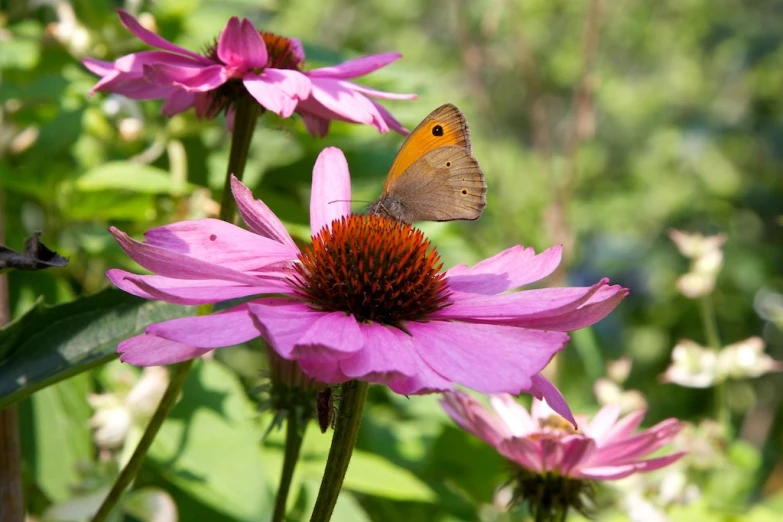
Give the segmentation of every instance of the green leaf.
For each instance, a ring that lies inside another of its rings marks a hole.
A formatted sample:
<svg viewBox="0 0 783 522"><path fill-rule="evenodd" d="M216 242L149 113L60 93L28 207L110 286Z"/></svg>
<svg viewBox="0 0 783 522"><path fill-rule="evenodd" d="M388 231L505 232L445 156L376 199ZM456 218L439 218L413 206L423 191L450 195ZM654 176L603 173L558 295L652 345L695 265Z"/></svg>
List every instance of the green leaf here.
<svg viewBox="0 0 783 522"><path fill-rule="evenodd" d="M107 289L98 293L62 305L48 306L40 301L27 313L0 330L0 408L19 400L37 390L112 359L119 341L140 334L148 324L193 314L192 308L141 299L115 289Z"/></svg>
<svg viewBox="0 0 783 522"><path fill-rule="evenodd" d="M155 194L163 193L177 195L190 190L192 186L173 178L167 171L153 166L125 161L116 161L103 164L88 171L76 181L76 187L83 192L110 190L126 190L140 193Z"/></svg>
<svg viewBox="0 0 783 522"><path fill-rule="evenodd" d="M241 520L262 520L269 509L269 498L264 480L264 462L261 457L260 445L261 431L254 420L258 415L236 376L217 361L208 360L196 364L187 379L181 399L166 421L151 448L149 455L163 477L213 509Z"/></svg>

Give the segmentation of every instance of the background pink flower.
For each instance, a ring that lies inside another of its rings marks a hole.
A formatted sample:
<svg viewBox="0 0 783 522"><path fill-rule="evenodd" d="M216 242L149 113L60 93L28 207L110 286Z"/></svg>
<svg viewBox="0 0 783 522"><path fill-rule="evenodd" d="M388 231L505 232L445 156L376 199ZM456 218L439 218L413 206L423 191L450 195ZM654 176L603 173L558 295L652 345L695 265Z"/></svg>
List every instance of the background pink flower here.
<svg viewBox="0 0 783 522"><path fill-rule="evenodd" d="M266 109L284 118L290 117L295 111L301 113L308 131L315 135L325 135L332 119L371 125L384 133L391 128L403 134L407 132L388 111L368 97L392 99L413 99L416 95L387 93L361 86L347 80L379 69L400 57L398 53L388 53L351 60L342 64L306 72L300 70L305 57L300 41L258 31L248 19L230 18L214 46L203 56L173 44L145 28L131 15L119 8L119 19L127 29L144 42L158 50L133 53L109 62L88 58L83 60L84 66L102 78L91 91L115 92L137 100L163 99L162 113L170 116L194 107L197 117L211 118L226 109L231 121L234 102L241 96L250 95Z"/></svg>
<svg viewBox="0 0 783 522"><path fill-rule="evenodd" d="M646 411L638 410L620 419L620 406L612 405L603 407L590 422L581 422L579 431L560 417L543 402L534 400L530 413L507 394L491 396L490 401L494 412L490 412L474 398L462 392L445 393L441 403L451 418L464 429L496 448L500 454L517 465L538 474L552 473L573 478L601 480L614 480L639 472L658 469L674 462L683 456L685 452L677 452L654 458L646 458L670 442L683 426L677 419L669 418L646 430L637 431Z"/></svg>
<svg viewBox="0 0 783 522"><path fill-rule="evenodd" d="M156 275L141 276L118 270L108 271L109 278L119 287L138 296L185 304L198 304L269 293L290 295L286 297L261 297L218 314L177 319L149 326L145 334L121 343L122 360L141 365L164 364L196 357L207 350L237 344L260 335L282 358L298 360L306 374L328 384L356 379L386 384L395 392L409 394L448 390L458 383L486 393L527 391L567 407L555 387L537 374L568 341L566 331L587 326L605 317L627 294L627 290L602 280L590 287L540 289L506 293L551 274L561 259L559 246L537 255L531 248L513 247L472 267L461 265L441 273L438 258L419 231L387 218L350 215L351 188L347 164L341 151L330 147L322 152L314 168L311 202L311 231L315 238L313 247L301 253L279 220L236 179L231 183L238 207L251 232L215 219L183 222L150 230L141 244L118 230L111 230L127 254Z"/></svg>

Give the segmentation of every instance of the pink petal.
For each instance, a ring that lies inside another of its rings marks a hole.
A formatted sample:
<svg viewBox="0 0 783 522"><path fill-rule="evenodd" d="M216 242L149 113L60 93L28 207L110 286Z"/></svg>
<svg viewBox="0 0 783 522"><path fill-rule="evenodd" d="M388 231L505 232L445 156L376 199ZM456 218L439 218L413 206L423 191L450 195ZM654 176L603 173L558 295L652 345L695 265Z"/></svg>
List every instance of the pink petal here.
<svg viewBox="0 0 783 522"><path fill-rule="evenodd" d="M393 117L391 113L388 110L378 103L372 100L370 101L375 107L389 128L405 136L409 134L409 132L405 127L401 125L399 121Z"/></svg>
<svg viewBox="0 0 783 522"><path fill-rule="evenodd" d="M111 226L109 231L113 234L126 254L144 268L160 275L180 279L196 280L203 279L218 279L237 282L253 286L258 282L256 278L241 272L200 260L162 248L147 244L138 242L132 239L128 235Z"/></svg>
<svg viewBox="0 0 783 522"><path fill-rule="evenodd" d="M537 440L541 453L542 466L543 470L550 472L559 470L561 462L563 461L564 453L565 448L561 440L554 440L547 437L543 437Z"/></svg>
<svg viewBox="0 0 783 522"><path fill-rule="evenodd" d="M601 408L585 430L585 433L595 440L601 447L606 439L607 434L610 432L617 422L621 413L621 408L617 405L608 405Z"/></svg>
<svg viewBox="0 0 783 522"><path fill-rule="evenodd" d="M558 332L542 332L510 327L452 322L432 321L428 323L406 322L405 326L412 335L420 356L433 370L450 380L484 393L517 393L531 386L531 377L545 367L555 353L563 348L568 339L568 335Z"/></svg>
<svg viewBox="0 0 783 522"><path fill-rule="evenodd" d="M120 360L137 366L152 366L173 364L196 358L208 353L210 349L197 348L150 335L143 334L125 340L120 343L117 350L120 354Z"/></svg>
<svg viewBox="0 0 783 522"><path fill-rule="evenodd" d="M91 58L82 58L82 64L91 72L99 76L103 77L115 71L115 67L113 62L108 62Z"/></svg>
<svg viewBox="0 0 783 522"><path fill-rule="evenodd" d="M675 435L682 429L682 423L676 419L672 418L663 421L657 425L634 436L616 441L606 440L591 459L590 464L595 466L613 464L622 464L639 459L656 451L670 442Z"/></svg>
<svg viewBox="0 0 783 522"><path fill-rule="evenodd" d="M597 467L585 468L579 470L579 476L586 478L598 480L615 480L623 478L637 472L647 472L662 468L678 460L684 456L687 452L679 452L666 456L635 463L616 466Z"/></svg>
<svg viewBox="0 0 783 522"><path fill-rule="evenodd" d="M607 436L608 440L620 440L626 437L632 433L638 428L646 414L646 410L642 409L630 413L619 421L615 425Z"/></svg>
<svg viewBox="0 0 783 522"><path fill-rule="evenodd" d="M230 223L216 219L207 218L197 220L183 221L151 229L145 233L145 242L150 245L162 248L213 264L239 271L259 270L274 264L295 260L299 250L294 247L283 244L275 240L255 234Z"/></svg>
<svg viewBox="0 0 783 522"><path fill-rule="evenodd" d="M363 348L351 356L340 361L339 365L343 374L352 378L357 378L364 381L385 383L397 379L401 376L411 377L417 374L417 364L412 344L401 336L396 335L396 328L375 323L365 324L359 322L358 326L363 333L364 343Z"/></svg>
<svg viewBox="0 0 783 522"><path fill-rule="evenodd" d="M362 350L365 345L364 333L354 317L341 312L316 312L310 324L301 334L294 347L292 353L295 359L306 359L321 362L326 365L337 364L341 360Z"/></svg>
<svg viewBox="0 0 783 522"><path fill-rule="evenodd" d="M576 310L566 312L560 316L538 317L530 321L525 320L519 321L514 320L510 324L548 330L569 331L577 330L596 323L601 320L617 307L622 300L629 294L629 290L618 285L614 285L601 288Z"/></svg>
<svg viewBox="0 0 783 522"><path fill-rule="evenodd" d="M539 445L527 438L523 437L515 437L501 441L497 447L500 454L512 461L527 469L540 473L544 471L541 453Z"/></svg>
<svg viewBox="0 0 783 522"><path fill-rule="evenodd" d="M178 46L164 39L158 35L146 29L131 15L122 9L117 10L122 23L128 30L145 43L151 46L171 52L184 55L192 58L202 63L212 63L209 59Z"/></svg>
<svg viewBox="0 0 783 522"><path fill-rule="evenodd" d="M248 19L244 19L240 22L238 18L233 15L229 20L219 37L217 49L217 55L222 62L232 67L255 68L261 68L266 66L268 58L266 45L260 34Z"/></svg>
<svg viewBox="0 0 783 522"><path fill-rule="evenodd" d="M340 81L322 78L313 78L312 97L328 110L333 112L348 121L372 125L382 132L388 132L388 127L375 106L367 98L351 89Z"/></svg>
<svg viewBox="0 0 783 522"><path fill-rule="evenodd" d="M561 262L562 250L561 246L552 247L537 255L532 248L525 248L519 245L508 249L471 267L464 265L458 265L448 270L449 286L454 290L461 292L490 295L496 294L541 280L551 274Z"/></svg>
<svg viewBox="0 0 783 522"><path fill-rule="evenodd" d="M161 114L171 117L188 109L195 104L195 94L184 90L176 90L166 97L161 109Z"/></svg>
<svg viewBox="0 0 783 522"><path fill-rule="evenodd" d="M507 428L510 436L524 436L539 430L538 423L531 417L527 410L514 400L512 396L508 394L500 394L490 396L490 403L497 416Z"/></svg>
<svg viewBox="0 0 783 522"><path fill-rule="evenodd" d="M318 156L313 172L310 208L310 217L311 233L315 235L326 226L331 226L332 222L350 214L351 184L347 162L342 151L334 147L327 147Z"/></svg>
<svg viewBox="0 0 783 522"><path fill-rule="evenodd" d="M539 373L533 376L531 380L532 384L530 388L523 391L540 400L546 400L546 404L556 413L572 424L575 428L579 428L576 423L576 420L563 395L551 381Z"/></svg>
<svg viewBox="0 0 783 522"><path fill-rule="evenodd" d="M306 305L294 301L274 298L264 298L249 303L249 309L262 336L281 357L288 359L295 359L297 354L308 355L300 361L304 369L306 360L319 362L328 361L347 357L362 348L365 342L360 329L351 327L351 323L356 324L355 319L340 312L324 312L314 310ZM337 365L333 362L326 362L323 366ZM338 337L334 332L338 332L343 337Z"/></svg>
<svg viewBox="0 0 783 522"><path fill-rule="evenodd" d="M249 189L232 174L231 179L231 189L241 216L250 229L258 235L277 241L292 248L292 254L299 251L284 225L270 209L260 200L255 199Z"/></svg>
<svg viewBox="0 0 783 522"><path fill-rule="evenodd" d="M309 97L312 89L312 84L309 78L299 71L283 69L267 68L262 75L267 81L273 83L295 100L303 100Z"/></svg>
<svg viewBox="0 0 783 522"><path fill-rule="evenodd" d="M383 53L374 55L352 59L336 65L315 69L307 72L308 76L316 77L340 79L354 78L368 74L385 66L401 57L400 53Z"/></svg>
<svg viewBox="0 0 783 522"><path fill-rule="evenodd" d="M415 359L417 366L417 371L415 375L411 377L402 377L394 378L387 383L390 389L396 393L406 395L428 394L431 393L449 391L454 389L454 383L444 377L434 370L423 360L419 354L414 351ZM393 331L400 341L404 342L404 337L409 337L404 332Z"/></svg>
<svg viewBox="0 0 783 522"><path fill-rule="evenodd" d="M269 281L259 280L258 284L253 286L239 285L230 281L201 279L193 280L176 279L155 275L138 275L117 269L110 269L106 274L115 286L128 293L147 299L155 299L182 305L193 305L213 303L248 296L285 291L288 287L287 283L280 281Z"/></svg>
<svg viewBox="0 0 783 522"><path fill-rule="evenodd" d="M250 94L265 108L283 118L290 117L293 113L297 106L297 98L293 97L288 91L294 89L290 86L286 85L281 85L287 81L283 76L271 74L265 71L261 74L249 73L244 76L243 81L245 87Z"/></svg>
<svg viewBox="0 0 783 522"><path fill-rule="evenodd" d="M330 384L342 384L352 379L344 375L337 364L325 364L317 360L303 359L298 362L303 372L309 377L323 383Z"/></svg>
<svg viewBox="0 0 783 522"><path fill-rule="evenodd" d="M595 450L596 445L594 440L590 438L577 435L564 440L564 451L559 466L560 472L565 475L571 475L572 470L579 469L580 464L586 459L589 458L590 454Z"/></svg>
<svg viewBox="0 0 783 522"><path fill-rule="evenodd" d="M147 327L146 333L180 343L203 348L218 348L240 344L260 336L247 309L247 305L241 305L220 313L201 316L184 317L153 324Z"/></svg>
<svg viewBox="0 0 783 522"><path fill-rule="evenodd" d="M377 98L386 99L401 100L417 99L417 94L397 93L392 93L369 88L365 86L351 82L344 82L344 85L350 86L350 88L359 93Z"/></svg>
<svg viewBox="0 0 783 522"><path fill-rule="evenodd" d="M468 298L465 293L454 299L451 305L433 314L434 317L474 322L497 324L505 324L540 329L555 329L551 323L557 322L553 318L563 319L583 305L609 281L605 279L590 287L544 288L490 296L481 295ZM621 287L617 287L614 292L622 291ZM546 323L546 327L539 327L542 323Z"/></svg>
<svg viewBox="0 0 783 522"><path fill-rule="evenodd" d="M313 137L324 137L328 132L330 124L330 120L306 113L301 113L301 116L307 130Z"/></svg>
<svg viewBox="0 0 783 522"><path fill-rule="evenodd" d="M481 404L468 394L460 391L444 393L441 405L450 417L465 430L491 445L496 446L500 441L512 436L505 424L496 417L490 414Z"/></svg>
<svg viewBox="0 0 783 522"><path fill-rule="evenodd" d="M182 88L190 92L208 92L216 89L228 81L229 77L224 67L220 65L215 65L196 67L186 67L166 64L144 65L144 76L150 83L160 86L173 86Z"/></svg>

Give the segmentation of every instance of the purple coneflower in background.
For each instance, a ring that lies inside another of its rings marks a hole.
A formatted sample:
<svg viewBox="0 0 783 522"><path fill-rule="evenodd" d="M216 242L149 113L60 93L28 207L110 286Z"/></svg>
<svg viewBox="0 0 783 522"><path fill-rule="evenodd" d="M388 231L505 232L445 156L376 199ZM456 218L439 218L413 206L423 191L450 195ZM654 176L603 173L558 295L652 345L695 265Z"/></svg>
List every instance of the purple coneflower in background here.
<svg viewBox="0 0 783 522"><path fill-rule="evenodd" d="M391 129L404 134L408 133L389 112L371 98L394 99L413 99L416 94L399 94L382 92L353 83L351 79L367 74L387 65L401 56L397 53L386 53L359 58L336 65L308 71L301 70L305 57L301 43L297 40L258 31L248 19L230 18L214 45L201 55L175 45L142 26L133 16L122 10L117 10L122 24L139 39L158 50L128 54L110 62L89 58L83 60L84 66L102 78L91 91L113 92L138 100L163 99L162 114L171 116L193 107L198 118L212 118L225 109L229 120L233 118L233 102L243 95L250 95L264 108L286 119L296 112L301 115L309 132L314 135L325 136L331 119L371 125L383 133Z"/></svg>
<svg viewBox="0 0 783 522"><path fill-rule="evenodd" d="M448 392L441 402L448 415L461 427L493 447L514 466L512 482L516 500L527 501L538 520L565 520L564 511L571 507L583 512L589 511L592 481L621 479L634 473L650 471L669 465L683 456L683 451L654 458L646 458L672 441L683 426L681 422L673 418L667 419L646 430L636 432L645 414L644 410L635 411L620 419L620 406L609 405L602 408L590 422L580 418L579 430L555 412L544 402L534 400L530 413L508 394L493 395L489 399L494 413L465 392Z"/></svg>

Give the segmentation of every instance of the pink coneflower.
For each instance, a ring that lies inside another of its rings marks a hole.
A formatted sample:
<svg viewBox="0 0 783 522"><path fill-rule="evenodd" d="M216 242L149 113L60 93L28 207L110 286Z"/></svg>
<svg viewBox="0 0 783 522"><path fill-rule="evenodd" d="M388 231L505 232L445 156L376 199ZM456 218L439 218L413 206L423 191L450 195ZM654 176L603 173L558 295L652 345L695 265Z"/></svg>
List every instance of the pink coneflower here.
<svg viewBox="0 0 783 522"><path fill-rule="evenodd" d="M670 418L646 430L636 432L645 414L644 410L635 411L621 419L619 405L604 406L590 422L581 421L579 430L557 414L544 402L534 400L530 413L508 394L492 395L489 400L495 413L489 411L474 398L462 392L450 392L443 395L442 405L451 418L464 429L491 445L514 466L514 482L517 499L529 501L532 511L543 510L537 519L556 519L570 506L582 511L590 507L585 496L589 496L592 481L621 479L634 473L655 470L670 464L682 457L684 453L678 452L655 458L646 458L669 443L684 425L676 419Z"/></svg>
<svg viewBox="0 0 783 522"><path fill-rule="evenodd" d="M391 129L403 133L407 132L388 111L370 98L407 99L415 98L414 94L398 94L381 92L347 81L381 68L400 57L398 53L387 53L360 58L337 65L309 71L301 70L305 57L300 41L258 31L248 19L230 18L214 45L203 56L173 44L145 28L131 15L120 9L118 13L122 24L143 42L159 50L133 53L109 62L88 58L83 60L84 66L102 78L91 90L118 93L137 100L163 99L162 113L171 116L194 106L198 118L211 118L226 109L230 118L234 102L241 96L250 95L264 108L286 119L296 111L301 114L310 133L324 136L332 119L371 125L383 133Z"/></svg>
<svg viewBox="0 0 783 522"><path fill-rule="evenodd" d="M235 178L231 184L239 210L251 232L215 219L181 222L147 231L145 243L138 243L116 229L110 229L128 255L156 275L137 275L114 269L107 274L117 286L136 295L183 304L213 303L235 298L274 293L277 297L260 297L215 315L176 319L148 326L145 334L120 343L121 360L140 365L166 364L192 358L212 349L241 343L260 335L282 358L298 361L306 374L324 383L339 383L355 379L386 384L397 393L412 394L452 389L456 383L487 393L527 391L565 405L555 387L537 374L568 341L567 331L590 325L607 315L627 294L627 290L602 280L589 287L539 289L506 293L550 275L561 259L559 246L537 254L530 248L515 246L471 267L460 265L443 272L437 253L419 230L385 217L350 214L351 189L347 164L341 150L329 147L321 153L314 168L310 215L313 244L301 252L273 213Z"/></svg>

